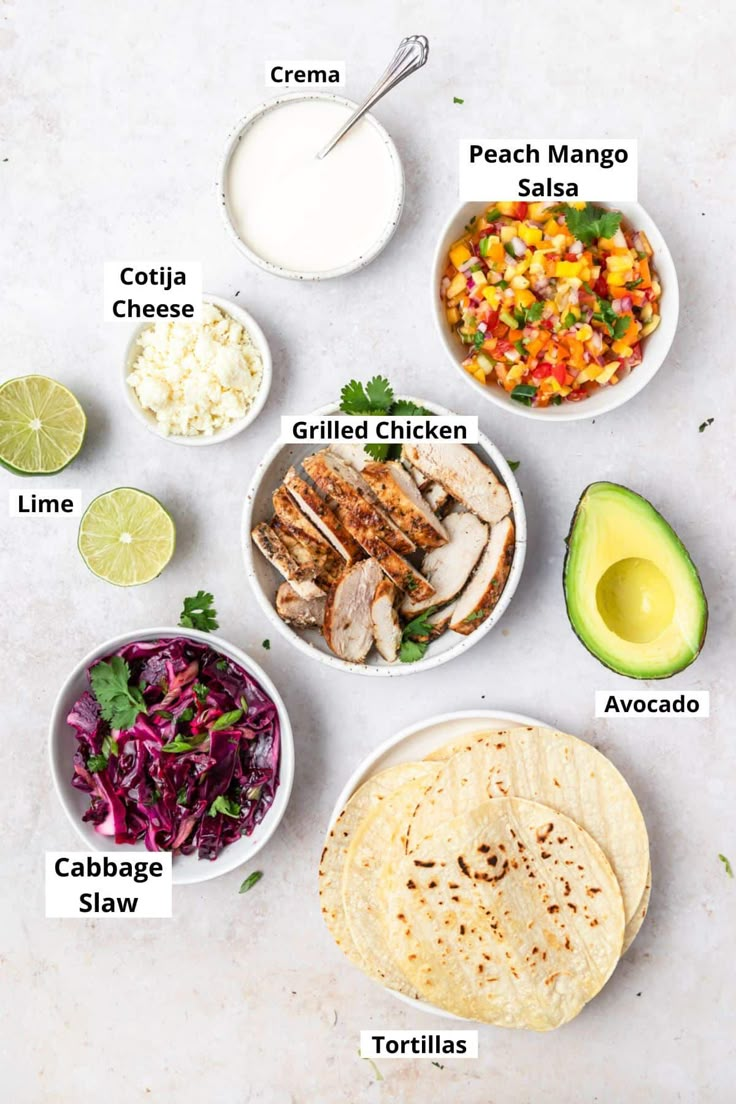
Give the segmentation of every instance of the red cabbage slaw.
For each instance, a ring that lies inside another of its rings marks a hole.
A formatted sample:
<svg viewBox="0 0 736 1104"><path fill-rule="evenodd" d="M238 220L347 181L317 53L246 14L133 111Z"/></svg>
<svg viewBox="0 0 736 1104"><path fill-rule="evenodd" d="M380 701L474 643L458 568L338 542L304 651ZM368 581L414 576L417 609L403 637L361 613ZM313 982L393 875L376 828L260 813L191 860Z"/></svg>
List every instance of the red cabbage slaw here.
<svg viewBox="0 0 736 1104"><path fill-rule="evenodd" d="M90 805L82 819L119 844L133 844L143 839L149 851L165 850L184 855L197 852L200 859L215 860L225 846L254 831L272 805L279 782L281 732L277 707L258 682L237 664L208 645L184 638L131 643L96 662L88 671L119 656L128 666L130 687L140 689L146 712L139 712L130 728L117 729L102 717L102 707L90 689L81 694L66 719L77 735L72 786L90 795Z"/></svg>

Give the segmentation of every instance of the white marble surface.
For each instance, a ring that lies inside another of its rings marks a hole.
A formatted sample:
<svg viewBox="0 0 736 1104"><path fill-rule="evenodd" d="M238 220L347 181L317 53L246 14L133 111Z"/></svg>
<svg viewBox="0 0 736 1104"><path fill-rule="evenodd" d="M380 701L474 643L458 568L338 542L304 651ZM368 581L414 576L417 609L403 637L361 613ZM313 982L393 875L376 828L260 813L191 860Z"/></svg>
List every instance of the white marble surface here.
<svg viewBox="0 0 736 1104"><path fill-rule="evenodd" d="M732 322L734 207L732 6L686 2L450 4L429 0L360 5L327 0L259 5L241 0L106 3L29 0L0 6L0 323L3 378L36 370L63 379L89 411L90 437L81 458L56 484L81 486L86 497L130 481L158 495L172 509L180 535L175 559L160 579L141 589L118 591L90 576L76 553L74 520L2 520L4 670L1 1001L3 1093L14 1104L105 1099L111 1104L192 1099L243 1104L456 1101L499 1104L681 1101L721 1104L733 1099L735 882L729 881L716 853L736 854L733 736L726 731L732 696L734 497ZM473 394L444 361L430 321L427 274L433 243L455 195L456 138L468 133L639 137L642 201L658 222L678 264L683 304L680 329L666 367L638 399L605 418L554 428L524 421L482 406L482 426L519 468L531 537L524 578L502 625L461 661L428 674L379 684L322 669L274 637L270 653L260 648L268 629L243 576L238 528L244 489L284 410L296 413L331 400L347 377L382 370L406 390L472 413ZM432 713L482 705L531 713L592 740L613 757L638 794L651 832L655 884L650 918L605 991L571 1026L545 1037L482 1028L479 1061L381 1061L382 1082L356 1054L361 1027L435 1027L437 1021L411 1012L345 963L320 922L315 869L332 800L359 759L394 730ZM46 723L55 692L73 662L108 634L175 618L183 596L202 586L215 591L223 635L254 653L280 685L294 721L298 761L294 796L280 831L257 861L265 878L248 896L237 895L241 874L175 891L175 919L124 924L43 919L42 852L77 845L52 790L46 759ZM315 286L289 286L249 266L226 239L212 189L217 160L234 120L264 97L263 60L277 56L346 58L349 94L361 95L401 35L421 31L432 40L430 63L376 112L397 141L407 169L407 205L398 235L380 260L349 280ZM696 665L668 685L711 690L711 721L593 721L593 690L630 687L585 653L566 623L560 580L564 535L578 495L588 480L612 477L652 498L677 528L700 567L712 610L708 644ZM261 320L273 344L275 381L268 407L250 432L215 449L178 449L147 434L120 402L119 368L128 326L101 322L102 265L105 258L176 256L204 261L206 289L239 300ZM3 502L15 478L1 473Z"/></svg>

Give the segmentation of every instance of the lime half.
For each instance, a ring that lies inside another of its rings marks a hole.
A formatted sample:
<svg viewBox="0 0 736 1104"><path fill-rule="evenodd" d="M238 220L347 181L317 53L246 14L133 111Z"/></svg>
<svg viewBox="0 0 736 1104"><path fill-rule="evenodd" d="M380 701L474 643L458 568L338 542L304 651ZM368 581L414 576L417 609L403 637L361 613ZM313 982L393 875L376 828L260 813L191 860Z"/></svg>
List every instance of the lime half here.
<svg viewBox="0 0 736 1104"><path fill-rule="evenodd" d="M31 375L8 380L0 386L0 463L17 474L47 475L60 471L77 456L82 446L86 427L86 417L77 399L66 387L54 380L40 375Z"/></svg>
<svg viewBox="0 0 736 1104"><path fill-rule="evenodd" d="M98 496L88 507L80 523L78 546L85 563L94 574L118 586L131 586L149 582L161 573L172 557L175 545L175 528L172 518L156 498L142 491L131 488L118 488Z"/></svg>

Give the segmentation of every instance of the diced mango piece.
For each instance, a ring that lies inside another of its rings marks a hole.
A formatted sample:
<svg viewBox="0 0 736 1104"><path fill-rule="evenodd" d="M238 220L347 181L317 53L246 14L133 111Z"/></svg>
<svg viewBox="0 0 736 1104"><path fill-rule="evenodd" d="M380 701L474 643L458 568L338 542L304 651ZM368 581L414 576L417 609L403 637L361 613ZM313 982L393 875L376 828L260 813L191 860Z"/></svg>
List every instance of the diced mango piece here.
<svg viewBox="0 0 736 1104"><path fill-rule="evenodd" d="M608 383L619 367L621 363L616 359L605 366L597 377L597 382L600 384Z"/></svg>
<svg viewBox="0 0 736 1104"><path fill-rule="evenodd" d="M516 305L525 308L531 306L535 300L534 294L527 289L516 290L515 299Z"/></svg>
<svg viewBox="0 0 736 1104"><path fill-rule="evenodd" d="M516 229L514 225L506 225L501 227L500 236L502 242L506 243L510 242L512 238L516 236Z"/></svg>
<svg viewBox="0 0 736 1104"><path fill-rule="evenodd" d="M529 287L529 281L522 275L517 274L510 280L510 286L515 290L525 289Z"/></svg>
<svg viewBox="0 0 736 1104"><path fill-rule="evenodd" d="M520 362L515 364L507 371L506 382L511 383L515 383L523 377L526 366L524 362Z"/></svg>
<svg viewBox="0 0 736 1104"><path fill-rule="evenodd" d="M488 285L483 288L483 293L484 297L491 307L494 310L499 307L502 299L501 290L494 286Z"/></svg>
<svg viewBox="0 0 736 1104"><path fill-rule="evenodd" d="M459 319L459 311L454 307L447 310L447 319L449 324L454 326L458 323Z"/></svg>
<svg viewBox="0 0 736 1104"><path fill-rule="evenodd" d="M557 261L555 268L555 275L558 277L579 277L583 268L585 267L584 262L580 261Z"/></svg>
<svg viewBox="0 0 736 1104"><path fill-rule="evenodd" d="M633 257L628 248L625 252L619 255L609 255L606 259L606 265L609 273L616 273L625 272L632 268L633 261Z"/></svg>
<svg viewBox="0 0 736 1104"><path fill-rule="evenodd" d="M542 228L521 224L519 230L519 237L528 245L537 245L542 239L543 235Z"/></svg>
<svg viewBox="0 0 736 1104"><path fill-rule="evenodd" d="M559 224L554 218L550 218L545 224L544 229L545 233L550 236L554 236L559 232L560 228Z"/></svg>
<svg viewBox="0 0 736 1104"><path fill-rule="evenodd" d="M451 247L449 255L453 265L458 268L469 259L472 255L464 242L461 241L456 243Z"/></svg>
<svg viewBox="0 0 736 1104"><path fill-rule="evenodd" d="M447 299L452 299L461 294L467 286L467 281L465 275L462 273L457 273L451 282L447 290L446 295Z"/></svg>
<svg viewBox="0 0 736 1104"><path fill-rule="evenodd" d="M582 343L588 341L592 337L593 331L591 326L586 323L579 328L573 335L578 342Z"/></svg>
<svg viewBox="0 0 736 1104"><path fill-rule="evenodd" d="M629 278L629 273L625 271L623 272L612 272L607 274L607 282L610 287L623 287Z"/></svg>
<svg viewBox="0 0 736 1104"><path fill-rule="evenodd" d="M504 215L513 217L516 213L517 201L512 201L508 202L500 202L496 204L501 214Z"/></svg>
<svg viewBox="0 0 736 1104"><path fill-rule="evenodd" d="M534 202L529 204L527 214L529 219L536 221L540 221L544 218L546 210L551 205L547 202Z"/></svg>

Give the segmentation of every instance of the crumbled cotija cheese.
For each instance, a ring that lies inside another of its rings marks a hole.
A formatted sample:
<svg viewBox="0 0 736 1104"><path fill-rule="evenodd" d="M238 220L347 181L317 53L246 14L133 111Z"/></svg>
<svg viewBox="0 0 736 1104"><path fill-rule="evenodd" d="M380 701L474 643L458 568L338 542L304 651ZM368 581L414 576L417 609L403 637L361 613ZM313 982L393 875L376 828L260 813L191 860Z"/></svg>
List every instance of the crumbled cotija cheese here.
<svg viewBox="0 0 736 1104"><path fill-rule="evenodd" d="M142 406L152 412L162 433L188 436L209 435L243 417L251 406L261 384L263 371L261 354L242 325L213 305L204 303L200 324L183 321L159 322L145 328L137 340L140 350L127 380Z"/></svg>

